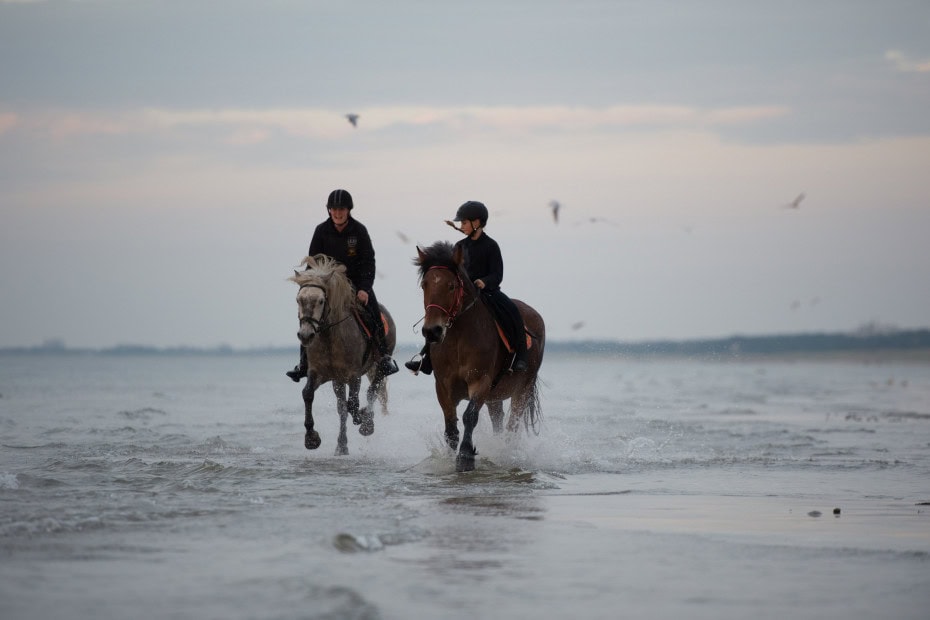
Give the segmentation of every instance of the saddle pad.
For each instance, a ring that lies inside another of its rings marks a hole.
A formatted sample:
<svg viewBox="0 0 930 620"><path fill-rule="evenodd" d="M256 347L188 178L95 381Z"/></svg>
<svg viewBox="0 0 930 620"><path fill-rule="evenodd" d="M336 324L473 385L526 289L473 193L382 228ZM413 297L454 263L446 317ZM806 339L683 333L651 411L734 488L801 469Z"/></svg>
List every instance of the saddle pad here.
<svg viewBox="0 0 930 620"><path fill-rule="evenodd" d="M368 327L363 319L357 309L354 312L355 317L359 326L369 339L371 339L372 335ZM389 325L385 314L381 311L380 316L385 336L389 333Z"/></svg>
<svg viewBox="0 0 930 620"><path fill-rule="evenodd" d="M506 335L504 331L499 323L495 320L495 325L497 329L499 336L509 354L515 352ZM532 348L532 339L529 333L524 330L526 341L526 349L529 350Z"/></svg>

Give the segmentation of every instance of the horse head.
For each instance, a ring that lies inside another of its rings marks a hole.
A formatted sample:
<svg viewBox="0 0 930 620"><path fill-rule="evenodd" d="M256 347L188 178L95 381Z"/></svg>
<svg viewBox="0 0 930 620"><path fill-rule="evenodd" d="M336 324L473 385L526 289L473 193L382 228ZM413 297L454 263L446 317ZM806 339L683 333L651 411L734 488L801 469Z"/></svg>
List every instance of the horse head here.
<svg viewBox="0 0 930 620"><path fill-rule="evenodd" d="M471 291L472 286L463 268L463 253L461 247L454 247L446 242L438 242L423 250L417 246L418 257L413 262L420 267L420 282L423 293L425 314L421 331L426 341L431 343L442 342L456 317L462 311L466 292Z"/></svg>
<svg viewBox="0 0 930 620"><path fill-rule="evenodd" d="M307 266L304 271L295 271L294 276L289 279L299 285L297 296L299 327L298 338L303 346L310 345L316 335L328 329L331 325L329 315L334 306L342 310L351 298L351 289L345 274L345 267L327 256L319 255L305 257L301 264Z"/></svg>

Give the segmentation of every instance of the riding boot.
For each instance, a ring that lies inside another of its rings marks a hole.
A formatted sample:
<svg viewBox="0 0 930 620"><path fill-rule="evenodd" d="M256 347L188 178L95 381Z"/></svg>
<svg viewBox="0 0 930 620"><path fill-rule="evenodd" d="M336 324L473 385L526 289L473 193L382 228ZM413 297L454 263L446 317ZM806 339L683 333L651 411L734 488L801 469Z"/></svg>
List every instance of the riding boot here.
<svg viewBox="0 0 930 620"><path fill-rule="evenodd" d="M388 351L388 347L380 317L378 315L376 324L372 326L372 332L376 345L381 357L378 362L378 367L382 376L386 377L396 373L400 370Z"/></svg>
<svg viewBox="0 0 930 620"><path fill-rule="evenodd" d="M286 372L286 375L295 382L299 382L303 378L307 376L308 368L308 364L306 350L303 346L300 350L299 364L291 370Z"/></svg>
<svg viewBox="0 0 930 620"><path fill-rule="evenodd" d="M429 345L424 345L419 354L413 359L405 363L405 367L412 371L415 375L421 372L427 375L432 374L432 365L429 353Z"/></svg>

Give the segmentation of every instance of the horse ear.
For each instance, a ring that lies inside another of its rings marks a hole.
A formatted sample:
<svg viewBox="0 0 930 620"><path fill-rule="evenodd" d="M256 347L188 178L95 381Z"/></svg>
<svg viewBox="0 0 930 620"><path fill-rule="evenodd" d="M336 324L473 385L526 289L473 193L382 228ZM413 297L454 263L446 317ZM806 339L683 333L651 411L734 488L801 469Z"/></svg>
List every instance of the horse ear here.
<svg viewBox="0 0 930 620"><path fill-rule="evenodd" d="M452 257L455 264L461 266L464 259L462 246L456 245L454 248L453 255Z"/></svg>
<svg viewBox="0 0 930 620"><path fill-rule="evenodd" d="M423 264L426 258L426 254L422 251L420 247L417 245L416 247L418 255L417 265L418 264Z"/></svg>
<svg viewBox="0 0 930 620"><path fill-rule="evenodd" d="M311 269L315 269L319 266L317 262L313 256L308 256L304 259L304 263L308 266L307 267Z"/></svg>

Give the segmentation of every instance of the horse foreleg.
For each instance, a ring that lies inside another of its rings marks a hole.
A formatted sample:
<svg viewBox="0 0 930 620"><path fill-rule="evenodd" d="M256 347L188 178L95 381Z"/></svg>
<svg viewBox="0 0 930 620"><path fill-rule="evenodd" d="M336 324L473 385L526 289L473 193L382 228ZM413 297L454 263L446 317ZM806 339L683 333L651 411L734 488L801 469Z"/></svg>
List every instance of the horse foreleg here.
<svg viewBox="0 0 930 620"><path fill-rule="evenodd" d="M317 387L317 376L311 371L308 375L308 380L302 391L302 394L305 406L305 448L310 450L318 448L321 443L321 439L318 433L314 429L314 421L312 413L312 409L314 398L314 394Z"/></svg>
<svg viewBox="0 0 930 620"><path fill-rule="evenodd" d="M437 381L435 386L438 401L442 410L445 424L444 436L448 446L454 451L458 448L459 442L459 438L458 421L456 408L457 402L453 400L450 393Z"/></svg>
<svg viewBox="0 0 930 620"><path fill-rule="evenodd" d="M472 436L473 430L477 424L479 412L482 406L482 402L476 399L470 399L463 415L463 424L464 430L456 462L458 472L469 471L474 470L477 451L473 445Z"/></svg>
<svg viewBox="0 0 930 620"><path fill-rule="evenodd" d="M488 410L490 419L491 419L493 431L496 434L500 434L503 430L503 422L504 414L503 403L499 401L487 403Z"/></svg>
<svg viewBox="0 0 930 620"><path fill-rule="evenodd" d="M371 390L369 387L368 402L368 406L359 409L359 395L361 384L361 378L359 377L349 382L349 393L350 412L353 417L353 423L360 426L359 433L364 436L370 436L374 432L373 409L371 406Z"/></svg>
<svg viewBox="0 0 930 620"><path fill-rule="evenodd" d="M333 388L337 403L337 410L340 422L340 428L336 446L335 455L339 456L348 454L347 439L347 431L348 405L346 397L346 387L345 383L337 381L333 381Z"/></svg>

